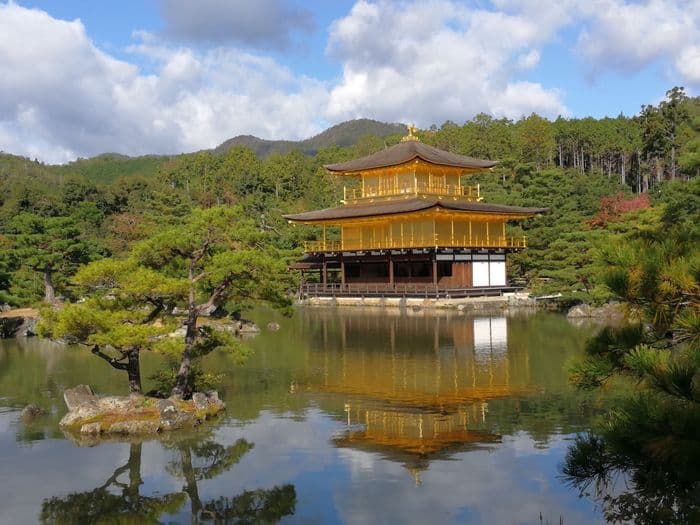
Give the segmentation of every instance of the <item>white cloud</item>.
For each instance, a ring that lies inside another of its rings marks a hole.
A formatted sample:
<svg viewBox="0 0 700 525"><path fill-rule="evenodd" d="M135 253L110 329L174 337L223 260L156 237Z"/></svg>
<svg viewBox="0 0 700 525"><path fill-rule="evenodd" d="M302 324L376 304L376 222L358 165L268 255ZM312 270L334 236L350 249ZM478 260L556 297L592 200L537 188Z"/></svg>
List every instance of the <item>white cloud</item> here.
<svg viewBox="0 0 700 525"><path fill-rule="evenodd" d="M234 43L259 48L272 49L282 49L291 45L297 33L309 33L314 25L311 11L291 5L283 0L257 0L253 2L246 0L199 0L195 2L188 0L159 0L160 10L166 26L164 33L173 38L190 42L197 41L220 43Z"/></svg>
<svg viewBox="0 0 700 525"><path fill-rule="evenodd" d="M155 60L156 73L145 75L133 65L106 55L93 44L79 20L68 22L54 19L43 11L26 9L14 4L0 4L0 71L4 72L0 77L0 149L56 162L112 151L134 154L179 152L212 147L237 133L253 133L266 138L302 138L319 131L318 107L325 104L326 89L322 83L293 73L270 59L228 48L215 49L200 53L187 49L162 46L149 35L130 50Z"/></svg>
<svg viewBox="0 0 700 525"><path fill-rule="evenodd" d="M551 116L566 112L560 93L536 83L518 82L513 76L518 67L532 67L539 58L538 48L552 35L536 21L521 16L470 7L446 0L403 4L386 2L372 3L363 0L357 2L349 14L335 23L331 29L328 54L343 61L343 78L331 92L328 115L332 121L367 115L389 121L414 121L423 126L448 120L465 120L482 111L515 118L534 111Z"/></svg>
<svg viewBox="0 0 700 525"><path fill-rule="evenodd" d="M545 70L549 46L571 44L592 73L636 71L661 64L671 83L700 88L700 0L649 1L601 0L581 1L496 0L467 4L453 0L356 2L349 13L331 24L326 54L340 64L343 72L331 82L307 77L250 48L271 47L280 51L308 28L308 13L280 0L261 0L255 3L207 1L192 12L191 2L162 0L165 34L199 43L193 48L176 45L159 34L134 32L133 60L119 60L95 46L81 20L59 21L43 11L24 8L13 3L0 4L0 149L56 162L113 151L129 154L170 153L210 148L237 134L250 133L266 138L305 139L328 124L359 116L429 126L448 120L462 122L481 112L514 118L534 112L551 117L568 113L562 90L533 78L533 69ZM203 46L204 41L238 43L246 48ZM148 74L135 65L145 60L152 65Z"/></svg>
<svg viewBox="0 0 700 525"><path fill-rule="evenodd" d="M518 66L522 69L530 69L534 67L539 63L540 59L540 52L534 49L526 53L521 54L517 59Z"/></svg>
<svg viewBox="0 0 700 525"><path fill-rule="evenodd" d="M653 61L682 53L685 47L700 39L698 32L698 2L652 0L642 3L624 2L620 0L596 0L581 6L581 14L589 20L579 36L578 49L594 68L633 71L638 70Z"/></svg>
<svg viewBox="0 0 700 525"><path fill-rule="evenodd" d="M687 46L680 54L676 62L676 66L680 72L687 80L693 84L700 86L700 45Z"/></svg>

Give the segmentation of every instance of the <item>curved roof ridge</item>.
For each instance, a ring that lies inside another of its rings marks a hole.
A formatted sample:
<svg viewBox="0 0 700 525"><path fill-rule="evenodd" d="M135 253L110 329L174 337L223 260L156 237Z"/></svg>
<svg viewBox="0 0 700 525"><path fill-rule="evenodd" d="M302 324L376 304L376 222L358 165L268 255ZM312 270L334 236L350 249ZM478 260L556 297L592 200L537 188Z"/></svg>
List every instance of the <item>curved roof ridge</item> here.
<svg viewBox="0 0 700 525"><path fill-rule="evenodd" d="M516 216L528 217L541 213L547 212L549 208L534 208L485 203L481 202L440 200L436 198L415 198L411 199L394 200L370 203L360 203L294 214L287 214L282 217L291 221L308 222L360 218L382 215L388 215L421 211L438 206L450 210L489 214L508 214Z"/></svg>
<svg viewBox="0 0 700 525"><path fill-rule="evenodd" d="M487 169L496 165L497 161L478 159L445 151L418 141L403 141L391 147L367 156L341 163L323 165L326 169L332 172L352 172L399 165L418 158L433 164L455 167L478 169Z"/></svg>

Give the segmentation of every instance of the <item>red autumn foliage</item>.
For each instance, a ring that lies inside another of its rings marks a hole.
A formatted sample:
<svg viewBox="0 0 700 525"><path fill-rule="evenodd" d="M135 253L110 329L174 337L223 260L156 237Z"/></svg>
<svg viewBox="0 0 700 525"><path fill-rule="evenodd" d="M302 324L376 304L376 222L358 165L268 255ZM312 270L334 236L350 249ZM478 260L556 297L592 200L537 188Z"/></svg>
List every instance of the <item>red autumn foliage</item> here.
<svg viewBox="0 0 700 525"><path fill-rule="evenodd" d="M644 193L632 198L625 198L622 192L610 197L601 197L600 202L600 210L597 215L585 223L594 228L602 228L606 227L608 223L619 220L621 216L635 210L651 208L651 204L648 194Z"/></svg>

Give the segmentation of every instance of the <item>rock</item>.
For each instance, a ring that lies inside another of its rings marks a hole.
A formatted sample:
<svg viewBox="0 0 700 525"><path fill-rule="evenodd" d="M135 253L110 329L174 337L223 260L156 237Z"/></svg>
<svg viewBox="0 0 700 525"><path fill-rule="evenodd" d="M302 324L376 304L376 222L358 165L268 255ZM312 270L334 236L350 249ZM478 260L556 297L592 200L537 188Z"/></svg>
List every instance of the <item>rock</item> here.
<svg viewBox="0 0 700 525"><path fill-rule="evenodd" d="M571 307L567 314L567 318L573 319L580 318L590 318L591 316L592 309L590 305L583 303L585 304L579 304Z"/></svg>
<svg viewBox="0 0 700 525"><path fill-rule="evenodd" d="M24 318L22 323L17 330L16 337L32 337L37 335L37 331L36 327L38 320L31 318Z"/></svg>
<svg viewBox="0 0 700 525"><path fill-rule="evenodd" d="M134 419L136 420L118 421L113 423L106 431L110 434L139 435L157 433L161 428L161 422L156 420L152 421L148 420L142 420Z"/></svg>
<svg viewBox="0 0 700 525"><path fill-rule="evenodd" d="M34 404L28 404L21 412L21 418L25 423L30 422L39 417L45 414L45 411L36 405Z"/></svg>
<svg viewBox="0 0 700 525"><path fill-rule="evenodd" d="M80 442L94 440L103 435L143 435L195 426L221 411L225 407L215 391L194 393L192 400L182 400L174 398L160 399L151 398L136 394L125 396L110 396L100 397L95 395L89 386L81 385L63 392L69 411L58 424L69 435L81 435Z"/></svg>
<svg viewBox="0 0 700 525"><path fill-rule="evenodd" d="M11 338L17 336L21 327L23 323L23 319L16 317L4 317L0 319L0 338Z"/></svg>
<svg viewBox="0 0 700 525"><path fill-rule="evenodd" d="M205 393L197 392L192 395L192 401L198 410L203 410L208 408L210 404L209 399Z"/></svg>
<svg viewBox="0 0 700 525"><path fill-rule="evenodd" d="M240 333L247 334L258 333L261 331L260 330L255 323L248 321L241 323L239 330Z"/></svg>
<svg viewBox="0 0 700 525"><path fill-rule="evenodd" d="M591 316L596 319L603 320L612 323L618 323L624 320L626 315L624 308L624 306L616 302L611 302L594 309L591 313Z"/></svg>
<svg viewBox="0 0 700 525"><path fill-rule="evenodd" d="M30 315L12 315L11 311L0 317L0 338L23 337L36 336L36 326L38 319Z"/></svg>
<svg viewBox="0 0 700 525"><path fill-rule="evenodd" d="M170 399L162 399L157 402L156 406L161 414L161 417L165 413L176 411L178 410L174 402Z"/></svg>
<svg viewBox="0 0 700 525"><path fill-rule="evenodd" d="M135 399L132 399L131 396L127 397L117 396L105 396L107 397L96 398L98 407L103 411L108 412L124 412L136 407Z"/></svg>
<svg viewBox="0 0 700 525"><path fill-rule="evenodd" d="M82 421L95 418L105 413L99 408L95 402L87 402L71 410L63 417L59 423L59 426L63 427L74 426Z"/></svg>
<svg viewBox="0 0 700 525"><path fill-rule="evenodd" d="M93 403L97 401L97 399L89 385L79 385L71 389L64 390L64 400L69 410L69 411L73 410L86 403L92 402Z"/></svg>
<svg viewBox="0 0 700 525"><path fill-rule="evenodd" d="M281 328L280 327L279 323L275 322L269 322L267 325L267 329L270 331L277 331Z"/></svg>
<svg viewBox="0 0 700 525"><path fill-rule="evenodd" d="M97 422L83 424L80 429L80 433L86 435L96 435L100 434L102 430L101 423Z"/></svg>
<svg viewBox="0 0 700 525"><path fill-rule="evenodd" d="M186 327L182 326L167 335L170 337L177 338L184 338L186 334Z"/></svg>
<svg viewBox="0 0 700 525"><path fill-rule="evenodd" d="M174 403L161 410L161 429L170 431L186 427L194 426L199 423L199 421L194 414L178 410Z"/></svg>
<svg viewBox="0 0 700 525"><path fill-rule="evenodd" d="M567 318L572 319L593 319L608 323L618 323L623 321L626 315L624 308L620 303L612 302L595 308L586 304L580 304L572 307L567 314Z"/></svg>
<svg viewBox="0 0 700 525"><path fill-rule="evenodd" d="M206 394L208 401L211 405L216 406L223 405L223 401L220 400L219 396L217 391L211 390L206 392Z"/></svg>

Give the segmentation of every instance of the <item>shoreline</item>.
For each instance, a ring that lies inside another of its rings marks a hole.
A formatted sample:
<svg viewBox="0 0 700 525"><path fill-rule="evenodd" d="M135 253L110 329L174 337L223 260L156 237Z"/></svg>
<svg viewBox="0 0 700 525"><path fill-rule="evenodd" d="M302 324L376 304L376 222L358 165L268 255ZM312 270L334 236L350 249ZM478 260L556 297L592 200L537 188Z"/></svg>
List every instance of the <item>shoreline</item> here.
<svg viewBox="0 0 700 525"><path fill-rule="evenodd" d="M527 294L513 293L500 296L460 298L422 298L400 297L313 297L297 300L295 305L306 307L372 307L406 309L445 310L472 311L495 310L499 311L515 309L539 309L544 307L546 303L538 302Z"/></svg>

